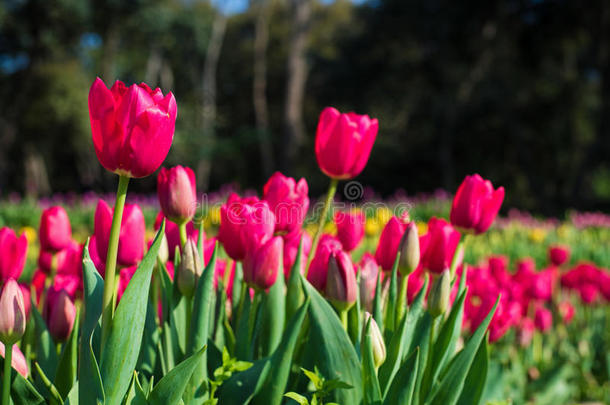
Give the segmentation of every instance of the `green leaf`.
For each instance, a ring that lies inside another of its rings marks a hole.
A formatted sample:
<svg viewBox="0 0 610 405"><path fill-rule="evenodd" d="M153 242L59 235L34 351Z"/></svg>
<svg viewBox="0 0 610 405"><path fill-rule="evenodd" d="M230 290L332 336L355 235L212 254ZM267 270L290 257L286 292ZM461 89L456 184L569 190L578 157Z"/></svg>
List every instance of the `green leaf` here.
<svg viewBox="0 0 610 405"><path fill-rule="evenodd" d="M286 397L291 399L295 401L300 405L309 405L309 402L306 397L303 396L294 392L290 392L283 395Z"/></svg>
<svg viewBox="0 0 610 405"><path fill-rule="evenodd" d="M233 374L220 388L218 394L219 404L223 404L247 405L252 399L261 389L271 369L271 363L270 358L264 358L256 361L251 367L243 371Z"/></svg>
<svg viewBox="0 0 610 405"><path fill-rule="evenodd" d="M286 297L286 322L288 322L301 306L304 301L304 295L300 280L300 270L301 272L303 258L302 251L303 238L301 238L294 264L292 266L287 284Z"/></svg>
<svg viewBox="0 0 610 405"><path fill-rule="evenodd" d="M202 360L206 347L204 346L201 350L179 364L160 380L158 384L153 389L147 401L153 405L161 405L178 403L184 392L190 379L192 374L196 367Z"/></svg>
<svg viewBox="0 0 610 405"><path fill-rule="evenodd" d="M407 353L411 353L419 347L419 365L416 376L415 387L421 387L422 382L426 366L426 361L429 355L428 353L430 349L429 344L429 340L430 332L433 320L428 311L423 311L421 316L418 321L414 331L412 341L410 347L407 351ZM416 389L413 394L413 403L418 404L420 403L420 390ZM398 378L396 375L394 379Z"/></svg>
<svg viewBox="0 0 610 405"><path fill-rule="evenodd" d="M286 329L281 341L272 356L270 362L271 369L261 390L260 394L255 397L253 403L264 405L280 405L287 385L292 364L292 360L295 348L301 329L306 314L309 306L309 301L306 301L290 321Z"/></svg>
<svg viewBox="0 0 610 405"><path fill-rule="evenodd" d="M43 397L29 381L13 370L11 373L11 398L14 405L42 405L47 403ZM4 359L0 357L0 364L4 365Z"/></svg>
<svg viewBox="0 0 610 405"><path fill-rule="evenodd" d="M137 376L137 372L134 371L130 387L125 398L124 405L147 405L148 403L145 393L141 386Z"/></svg>
<svg viewBox="0 0 610 405"><path fill-rule="evenodd" d="M119 405L129 387L131 377L137 363L141 345L146 315L149 291L152 273L165 227L163 222L151 247L142 260L126 289L119 304L112 322L107 344L103 351L101 365L101 374L106 396L106 405Z"/></svg>
<svg viewBox="0 0 610 405"><path fill-rule="evenodd" d="M381 404L382 399L381 395L381 391L374 362L374 358L371 337L369 332L371 327L369 318L366 327L366 332L364 336L363 347L361 351L362 357L362 373L363 385L364 399L363 403L366 405L374 405Z"/></svg>
<svg viewBox="0 0 610 405"><path fill-rule="evenodd" d="M57 370L56 377L54 383L62 398L66 398L76 380L77 374L77 364L79 320L79 312L77 312L71 334L68 340L64 345L63 349Z"/></svg>
<svg viewBox="0 0 610 405"><path fill-rule="evenodd" d="M485 334L497 307L499 301L499 297L487 316L479 326L473 335L463 348L450 363L447 368L443 373L439 382L433 386L431 391L426 400L427 404L444 404L451 405L456 403L462 391L463 386L476 354Z"/></svg>
<svg viewBox="0 0 610 405"><path fill-rule="evenodd" d="M383 405L390 405L399 404L404 405L410 405L412 401L419 368L419 363L420 353L419 349L415 349L401 366L392 382L387 393L384 398Z"/></svg>
<svg viewBox="0 0 610 405"><path fill-rule="evenodd" d="M44 385L50 394L50 396L48 399L50 405L61 405L63 402L63 400L57 389L45 374L38 363L34 361L34 366Z"/></svg>
<svg viewBox="0 0 610 405"><path fill-rule="evenodd" d="M72 388L68 394L64 402L64 405L78 405L79 403L79 384L77 380L72 387Z"/></svg>
<svg viewBox="0 0 610 405"><path fill-rule="evenodd" d="M381 282L381 271L378 271L375 293L373 304L373 316L383 336L385 328L383 317L383 294Z"/></svg>
<svg viewBox="0 0 610 405"><path fill-rule="evenodd" d="M485 339L478 350L465 382L462 392L458 401L458 405L476 405L480 404L482 396L486 386L488 371L489 356L487 339Z"/></svg>
<svg viewBox="0 0 610 405"><path fill-rule="evenodd" d="M51 380L54 380L57 368L58 360L56 348L53 340L47 328L46 324L37 308L35 303L32 302L31 307L31 312L35 320L36 342L36 359L45 375Z"/></svg>
<svg viewBox="0 0 610 405"><path fill-rule="evenodd" d="M391 272L391 276L389 290L389 294L386 308L385 319L385 327L384 336L392 334L395 330L396 326L395 323L395 319L398 293L397 280L398 265L400 258L400 250L397 254Z"/></svg>
<svg viewBox="0 0 610 405"><path fill-rule="evenodd" d="M286 287L284 279L283 268L278 271L276 282L270 288L268 294L265 295L262 306L262 321L264 326L262 343L263 347L263 355L267 355L275 351L282 339L282 335L284 328L286 308L286 300L285 291Z"/></svg>
<svg viewBox="0 0 610 405"><path fill-rule="evenodd" d="M351 389L340 389L333 392L334 400L342 404L359 404L363 398L362 387L362 381L358 357L354 348L336 313L330 305L316 290L308 281L302 278L302 282L307 296L312 300L309 309L311 324L310 332L311 343L306 349L306 355L311 357L326 377L330 379L338 379L353 386Z"/></svg>
<svg viewBox="0 0 610 405"><path fill-rule="evenodd" d="M356 296L356 303L352 306L348 312L348 333L353 344L357 349L360 349L361 341L362 322L361 321L361 310L360 295L359 292ZM358 286L360 283L360 274L358 274L357 279Z"/></svg>

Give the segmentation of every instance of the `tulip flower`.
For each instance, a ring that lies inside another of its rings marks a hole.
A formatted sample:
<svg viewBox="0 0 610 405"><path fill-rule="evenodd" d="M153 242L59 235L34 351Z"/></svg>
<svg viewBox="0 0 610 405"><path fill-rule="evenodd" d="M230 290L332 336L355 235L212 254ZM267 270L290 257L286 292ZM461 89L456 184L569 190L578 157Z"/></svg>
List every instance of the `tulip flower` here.
<svg viewBox="0 0 610 405"><path fill-rule="evenodd" d="M342 246L338 239L331 235L326 234L322 236L314 257L308 269L306 278L315 288L324 293L326 287L328 267L328 263L331 253L342 250Z"/></svg>
<svg viewBox="0 0 610 405"><path fill-rule="evenodd" d="M169 252L168 260L173 261L175 256L176 248L180 248L181 241L180 240L180 232L179 227L175 223L166 221L165 228L165 235L167 239L168 254ZM188 222L186 225L187 240L191 240L198 243L199 231L192 222ZM156 218L154 225L155 231L159 229L164 218L163 212L159 212ZM205 242L205 233L203 236Z"/></svg>
<svg viewBox="0 0 610 405"><path fill-rule="evenodd" d="M360 298L362 307L368 310L372 309L372 305L375 295L376 285L379 272L379 267L376 262L374 257L367 251L363 256L358 266L360 273Z"/></svg>
<svg viewBox="0 0 610 405"><path fill-rule="evenodd" d="M176 224L181 225L191 220L195 213L197 205L197 200L195 174L190 167L176 166L169 169L163 168L160 171L157 178L157 192L161 208L165 217Z"/></svg>
<svg viewBox="0 0 610 405"><path fill-rule="evenodd" d="M180 263L177 270L177 283L179 291L185 296L191 298L196 286L197 281L203 270L203 264L199 255L196 243L192 241L188 241L184 247L183 250Z"/></svg>
<svg viewBox="0 0 610 405"><path fill-rule="evenodd" d="M311 249L312 240L310 235L306 232L300 229L296 229L287 234L283 235L284 243L283 259L284 269L284 274L287 281L290 276L290 272L296 260L299 246L302 239L302 247L301 274L304 274L306 267L306 259Z"/></svg>
<svg viewBox="0 0 610 405"><path fill-rule="evenodd" d="M534 321L529 318L523 318L519 327L519 342L522 347L528 347L533 338L535 330L535 325Z"/></svg>
<svg viewBox="0 0 610 405"><path fill-rule="evenodd" d="M117 259L120 266L131 266L136 264L142 259L144 251L145 222L141 209L137 204L125 204L124 213L121 224ZM97 252L102 260L106 260L113 213L113 211L103 200L99 200L95 213L94 230Z"/></svg>
<svg viewBox="0 0 610 405"><path fill-rule="evenodd" d="M377 262L384 271L390 271L392 268L398 252L400 242L405 230L405 225L398 217L394 216L388 222L381 233L375 254L375 258Z"/></svg>
<svg viewBox="0 0 610 405"><path fill-rule="evenodd" d="M432 217L428 223L428 227L429 241L426 249L422 256L423 267L433 273L440 273L450 266L460 239L460 234L448 223L445 220Z"/></svg>
<svg viewBox="0 0 610 405"><path fill-rule="evenodd" d="M569 324L572 320L574 316L575 312L575 308L574 307L569 301L565 300L558 304L558 311L562 319L565 324Z"/></svg>
<svg viewBox="0 0 610 405"><path fill-rule="evenodd" d="M549 260L553 265L558 267L562 265L568 261L570 256L570 251L568 247L559 245L554 245L549 248Z"/></svg>
<svg viewBox="0 0 610 405"><path fill-rule="evenodd" d="M26 320L26 314L24 300L22 292L17 282L10 278L4 285L0 294L0 341L7 345L11 345L19 341L25 332Z"/></svg>
<svg viewBox="0 0 610 405"><path fill-rule="evenodd" d="M325 291L328 299L340 312L343 316L356 301L359 290L356 280L355 271L352 262L348 254L344 251L338 250L330 254L328 265L327 279Z"/></svg>
<svg viewBox="0 0 610 405"><path fill-rule="evenodd" d="M278 273L283 267L282 253L283 249L283 241L281 237L277 236L271 238L261 245L248 251L243 268L244 281L253 288L261 290L265 290L271 287L275 283Z"/></svg>
<svg viewBox="0 0 610 405"><path fill-rule="evenodd" d="M262 201L255 197L243 198L242 200L237 194L233 193L229 197L226 203L221 208L221 223L219 228L217 237L222 244L226 252L232 259L240 261L244 259L249 245L260 245L270 238L273 234L275 226L275 217L266 201Z"/></svg>
<svg viewBox="0 0 610 405"><path fill-rule="evenodd" d="M535 315L534 320L536 328L542 332L546 332L551 328L552 324L552 313L547 309L543 307L538 307L535 311Z"/></svg>
<svg viewBox="0 0 610 405"><path fill-rule="evenodd" d="M335 214L334 219L337 229L337 237L341 243L345 251L350 252L356 248L362 240L364 236L364 226L366 218L363 212L347 212L337 211Z"/></svg>
<svg viewBox="0 0 610 405"><path fill-rule="evenodd" d="M364 324L362 334L362 342L366 341L365 340L365 336L367 335L370 337L371 341L373 356L374 363L376 368L379 368L384 362L386 358L386 347L384 341L383 336L374 318L369 312L365 312L364 320Z"/></svg>
<svg viewBox="0 0 610 405"><path fill-rule="evenodd" d="M12 229L6 227L0 228L0 282L4 282L10 279L19 279L24 267L26 259L28 243L24 233L18 238Z"/></svg>
<svg viewBox="0 0 610 405"><path fill-rule="evenodd" d="M449 269L445 269L440 275L432 284L428 298L428 310L434 319L435 318L445 313L449 305L450 292L451 286L451 277Z"/></svg>
<svg viewBox="0 0 610 405"><path fill-rule="evenodd" d="M46 251L56 252L68 247L71 243L71 227L69 218L64 208L60 206L54 206L43 211L40 222L39 233L40 244L41 250Z"/></svg>
<svg viewBox="0 0 610 405"><path fill-rule="evenodd" d="M11 366L14 369L25 378L27 378L29 374L29 371L26 360L24 355L19 348L17 344L12 346ZM4 344L0 341L0 357L5 358L6 354L6 349Z"/></svg>
<svg viewBox="0 0 610 405"><path fill-rule="evenodd" d="M306 180L302 177L297 183L294 178L287 177L279 172L275 172L266 183L263 189L263 199L268 203L270 210L275 214L275 232L284 232L288 233L296 229L301 228L309 207L308 186Z"/></svg>
<svg viewBox="0 0 610 405"><path fill-rule="evenodd" d="M321 112L316 134L315 151L318 164L322 172L333 179L349 179L357 176L364 168L367 162L378 131L378 119L372 119L367 115L358 115L354 113L341 113L333 107L327 107Z"/></svg>
<svg viewBox="0 0 610 405"><path fill-rule="evenodd" d="M117 81L109 90L101 79L97 78L91 87L88 100L93 142L96 154L102 166L111 172L127 177L138 178L150 175L159 167L167 155L172 144L177 110L175 98L171 92L164 96L159 88L152 90L144 83L127 87L123 82Z"/></svg>
<svg viewBox="0 0 610 405"><path fill-rule="evenodd" d="M458 228L472 231L477 234L483 233L490 227L498 212L504 198L504 188L500 187L495 191L492 184L489 180L484 180L480 175L475 174L466 177L458 189L453 200L450 216L451 223Z"/></svg>
<svg viewBox="0 0 610 405"><path fill-rule="evenodd" d="M70 274L78 277L82 277L82 251L83 247L74 241L70 241L66 247L55 253L48 251L41 251L38 260L39 268L46 273L49 274L51 271L53 257L55 257L55 270L56 274Z"/></svg>
<svg viewBox="0 0 610 405"><path fill-rule="evenodd" d="M401 253L398 268L402 276L407 276L413 272L419 266L420 258L420 243L416 224L412 222L407 225L406 230L403 234L399 243L399 249Z"/></svg>
<svg viewBox="0 0 610 405"><path fill-rule="evenodd" d="M47 301L45 309L46 320L48 327L50 333L56 341L61 342L66 341L72 332L76 315L76 309L68 294L64 289L60 289L56 287L53 287L48 290Z"/></svg>

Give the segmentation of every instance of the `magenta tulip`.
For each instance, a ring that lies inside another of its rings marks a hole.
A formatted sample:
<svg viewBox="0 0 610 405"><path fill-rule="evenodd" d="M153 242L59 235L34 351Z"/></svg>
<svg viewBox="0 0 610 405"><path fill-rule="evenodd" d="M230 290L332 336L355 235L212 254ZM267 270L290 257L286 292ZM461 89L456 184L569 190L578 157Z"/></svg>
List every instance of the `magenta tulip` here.
<svg viewBox="0 0 610 405"><path fill-rule="evenodd" d="M263 190L263 199L268 202L270 210L274 213L276 222L275 229L276 232L290 232L296 229L300 229L306 216L309 205L308 190L308 186L306 180L302 177L297 183L294 178L287 177L279 172L275 172L266 183Z"/></svg>
<svg viewBox="0 0 610 405"><path fill-rule="evenodd" d="M456 249L460 239L460 234L445 220L432 217L428 223L428 233L430 237L426 250L422 256L423 267L433 273L441 274L446 269L450 267Z"/></svg>
<svg viewBox="0 0 610 405"><path fill-rule="evenodd" d="M534 320L536 328L542 332L546 332L551 328L552 324L552 313L547 309L543 307L538 307L535 311L535 315Z"/></svg>
<svg viewBox="0 0 610 405"><path fill-rule="evenodd" d="M12 229L5 227L0 230L0 282L4 282L9 279L19 279L23 270L25 264L27 252L28 242L24 233L18 238Z"/></svg>
<svg viewBox="0 0 610 405"><path fill-rule="evenodd" d="M489 180L484 180L480 175L475 174L466 177L458 189L453 200L450 216L451 223L458 228L472 231L478 234L485 232L492 224L499 210L504 198L504 188L500 187L495 191L492 184Z"/></svg>
<svg viewBox="0 0 610 405"><path fill-rule="evenodd" d="M49 331L56 341L62 342L67 340L71 333L73 328L76 315L76 309L67 291L61 288L54 286L47 291L47 300L45 310L46 319Z"/></svg>
<svg viewBox="0 0 610 405"><path fill-rule="evenodd" d="M355 275L355 271L351 260L349 256L346 252L340 250L331 253L328 264L327 280L325 290L326 296L337 309L345 311L351 307L356 302L359 291Z"/></svg>
<svg viewBox="0 0 610 405"><path fill-rule="evenodd" d="M568 247L559 245L554 245L549 248L549 259L551 263L555 266L560 266L566 263L569 259L570 255L570 251Z"/></svg>
<svg viewBox="0 0 610 405"><path fill-rule="evenodd" d="M41 251L39 255L38 262L39 268L43 271L48 274L51 270L53 256L55 256L55 270L57 274L72 274L78 276L82 276L82 249L83 247L76 242L71 240L67 246L56 253L49 251Z"/></svg>
<svg viewBox="0 0 610 405"><path fill-rule="evenodd" d="M88 100L93 142L97 157L104 168L117 174L136 178L148 176L157 170L167 155L173 140L177 108L175 98L171 92L164 96L159 88L152 90L144 83L128 87L122 82L116 81L110 91L101 79L97 78L91 86Z"/></svg>
<svg viewBox="0 0 610 405"><path fill-rule="evenodd" d="M143 257L145 230L145 221L140 207L136 204L125 204L121 225L117 261L120 266L131 266L139 262ZM99 200L95 214L94 232L96 239L98 253L103 262L105 262L108 249L108 243L112 221L113 211L103 200Z"/></svg>
<svg viewBox="0 0 610 405"><path fill-rule="evenodd" d="M67 214L64 208L60 206L54 206L43 211L40 222L39 233L40 244L41 250L55 252L66 248L71 242L71 225Z"/></svg>
<svg viewBox="0 0 610 405"><path fill-rule="evenodd" d="M160 171L157 178L157 192L161 208L165 217L169 218L174 223L181 224L191 220L195 213L197 206L197 200L195 174L191 168L180 166L176 166L169 169L163 168Z"/></svg>
<svg viewBox="0 0 610 405"><path fill-rule="evenodd" d="M324 292L326 287L328 267L328 262L331 255L334 252L340 251L342 248L341 243L333 235L323 234L316 249L314 257L310 265L307 276L307 280L317 289L322 292Z"/></svg>
<svg viewBox="0 0 610 405"><path fill-rule="evenodd" d="M341 113L333 107L327 107L321 113L317 129L315 143L315 151L318 164L322 172L333 179L349 179L358 175L364 168L367 162L378 131L378 119L372 119L367 115L358 115L354 113Z"/></svg>
<svg viewBox="0 0 610 405"><path fill-rule="evenodd" d="M519 342L522 347L528 347L534 335L535 329L535 325L534 321L529 318L523 318L519 326Z"/></svg>
<svg viewBox="0 0 610 405"><path fill-rule="evenodd" d="M379 273L379 267L373 255L368 252L366 252L362 257L358 265L360 274L360 284L359 288L360 292L360 298L363 308L368 310L371 309L375 294L377 280Z"/></svg>
<svg viewBox="0 0 610 405"><path fill-rule="evenodd" d="M4 285L0 294L0 341L6 344L13 344L20 340L25 331L26 323L26 313L23 295L18 283L13 279L9 279Z"/></svg>
<svg viewBox="0 0 610 405"><path fill-rule="evenodd" d="M559 313L562 319L565 324L569 324L572 320L574 316L575 312L575 308L574 307L569 301L565 300L559 303L557 307Z"/></svg>
<svg viewBox="0 0 610 405"><path fill-rule="evenodd" d="M407 226L397 217L393 216L384 227L379 240L375 254L375 258L377 262L384 271L390 271L392 268L398 252L400 241Z"/></svg>
<svg viewBox="0 0 610 405"><path fill-rule="evenodd" d="M337 211L335 214L334 219L337 229L337 236L342 245L344 250L350 252L356 248L362 240L364 236L364 226L366 218L363 212L347 212Z"/></svg>
<svg viewBox="0 0 610 405"><path fill-rule="evenodd" d="M302 256L300 273L304 274L307 262L307 258L311 249L312 243L312 238L307 232L300 229L297 229L287 234L283 235L284 243L283 261L284 265L284 273L287 280L289 278L291 269L294 264L297 257L298 249L302 238Z"/></svg>
<svg viewBox="0 0 610 405"><path fill-rule="evenodd" d="M270 239L258 247L248 251L244 263L243 270L244 280L250 287L265 290L272 286L275 282L279 272L283 267L282 253L283 249L283 241L281 237L277 236Z"/></svg>
<svg viewBox="0 0 610 405"><path fill-rule="evenodd" d="M133 265L135 266L126 267L120 270L119 275L118 287L117 292L117 306L120 301L128 285L131 280L137 269L137 265Z"/></svg>

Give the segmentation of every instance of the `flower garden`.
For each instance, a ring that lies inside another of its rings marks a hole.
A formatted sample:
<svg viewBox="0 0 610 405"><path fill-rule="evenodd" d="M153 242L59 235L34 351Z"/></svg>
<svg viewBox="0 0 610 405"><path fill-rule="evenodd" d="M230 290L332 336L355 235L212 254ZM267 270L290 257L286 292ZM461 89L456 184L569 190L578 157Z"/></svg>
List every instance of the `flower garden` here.
<svg viewBox="0 0 610 405"><path fill-rule="evenodd" d="M127 86L118 80L110 89L98 78L90 89L88 102L93 146L101 166L118 176L116 196L66 195L39 201L22 201L16 196L0 202L0 337L2 405L15 404L475 404L509 404L610 403L610 216L573 212L562 220L537 218L510 209L507 216L498 216L506 193L512 192L476 174L467 176L455 192L408 197L402 193L383 201L370 193L354 200L347 189L365 168L382 123L366 115L343 113L329 106L320 113L313 158L329 180L328 193L318 201L309 194L307 179L294 179L277 172L257 191L224 190L206 194L196 189L194 172L186 166L162 167L173 140L179 100L144 84ZM148 175L157 178L157 196L129 194L129 185Z"/></svg>

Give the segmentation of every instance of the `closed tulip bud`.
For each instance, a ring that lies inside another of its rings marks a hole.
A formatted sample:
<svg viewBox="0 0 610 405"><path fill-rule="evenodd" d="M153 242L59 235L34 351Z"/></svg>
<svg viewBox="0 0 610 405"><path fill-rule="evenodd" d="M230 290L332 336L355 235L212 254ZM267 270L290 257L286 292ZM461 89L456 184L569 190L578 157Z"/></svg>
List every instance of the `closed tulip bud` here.
<svg viewBox="0 0 610 405"><path fill-rule="evenodd" d="M265 290L272 286L276 281L279 271L283 271L283 260L282 256L283 250L283 239L279 236L275 236L268 240L258 247L252 247L247 252L243 267L244 281L250 286L258 289Z"/></svg>
<svg viewBox="0 0 610 405"><path fill-rule="evenodd" d="M51 251L56 252L68 247L71 243L71 227L69 218L64 208L60 206L55 206L44 210L41 216L39 231L40 246L42 251Z"/></svg>
<svg viewBox="0 0 610 405"><path fill-rule="evenodd" d="M0 228L0 283L12 279L19 279L24 267L26 260L28 244L25 233L18 238L13 230L7 227Z"/></svg>
<svg viewBox="0 0 610 405"><path fill-rule="evenodd" d="M157 256L159 260L163 263L166 263L169 259L169 247L167 238L165 234L162 237Z"/></svg>
<svg viewBox="0 0 610 405"><path fill-rule="evenodd" d="M492 183L488 180L483 179L480 175L477 174L466 177L458 189L454 198L450 214L451 223L456 227L463 229L472 231L477 234L485 232L492 224L500 208L503 201L505 192L503 187L494 190Z"/></svg>
<svg viewBox="0 0 610 405"><path fill-rule="evenodd" d="M420 260L420 251L418 231L415 223L411 222L408 226L401 239L399 246L400 256L398 269L403 276L409 275L418 267Z"/></svg>
<svg viewBox="0 0 610 405"><path fill-rule="evenodd" d="M421 260L423 263L423 267L433 273L439 274L451 265L455 252L460 240L460 233L457 231L448 223L445 220L432 217L428 223L428 238L427 247L422 255Z"/></svg>
<svg viewBox="0 0 610 405"><path fill-rule="evenodd" d="M435 318L445 313L448 308L451 290L451 284L450 280L451 278L449 269L445 269L433 283L428 296L428 310L434 319Z"/></svg>
<svg viewBox="0 0 610 405"><path fill-rule="evenodd" d="M348 254L343 251L332 252L329 259L326 289L326 296L337 309L341 311L347 311L356 301L359 291L352 262Z"/></svg>
<svg viewBox="0 0 610 405"><path fill-rule="evenodd" d="M375 259L384 271L390 271L392 268L397 255L401 239L405 231L405 225L399 217L394 216L386 224L380 236L375 254Z"/></svg>
<svg viewBox="0 0 610 405"><path fill-rule="evenodd" d="M197 203L195 175L192 169L178 165L169 169L163 168L160 171L157 178L157 192L161 208L165 216L173 222L180 224L190 221L195 214Z"/></svg>
<svg viewBox="0 0 610 405"><path fill-rule="evenodd" d="M177 276L178 289L185 297L191 297L195 289L197 281L203 270L203 264L199 255L197 247L195 242L188 240L184 247L181 258L180 264L178 268L176 278Z"/></svg>
<svg viewBox="0 0 610 405"><path fill-rule="evenodd" d="M11 279L5 283L0 296L0 340L5 344L11 345L21 339L25 331L26 321L26 314L24 301L22 292L18 284L15 280Z"/></svg>
<svg viewBox="0 0 610 405"><path fill-rule="evenodd" d="M375 367L378 368L383 364L386 358L386 348L383 337L379 328L375 320L369 312L365 312L364 326L362 333L362 341L364 341L366 334L370 336L372 347L373 356Z"/></svg>
<svg viewBox="0 0 610 405"><path fill-rule="evenodd" d="M47 304L49 305L48 316L48 323L49 331L56 341L62 342L67 340L71 333L73 328L76 315L76 309L72 301L65 290L62 289L53 294L49 294Z"/></svg>
<svg viewBox="0 0 610 405"><path fill-rule="evenodd" d="M367 251L363 256L359 264L360 274L360 300L363 308L369 310L371 309L375 294L377 280L380 270L373 256Z"/></svg>

